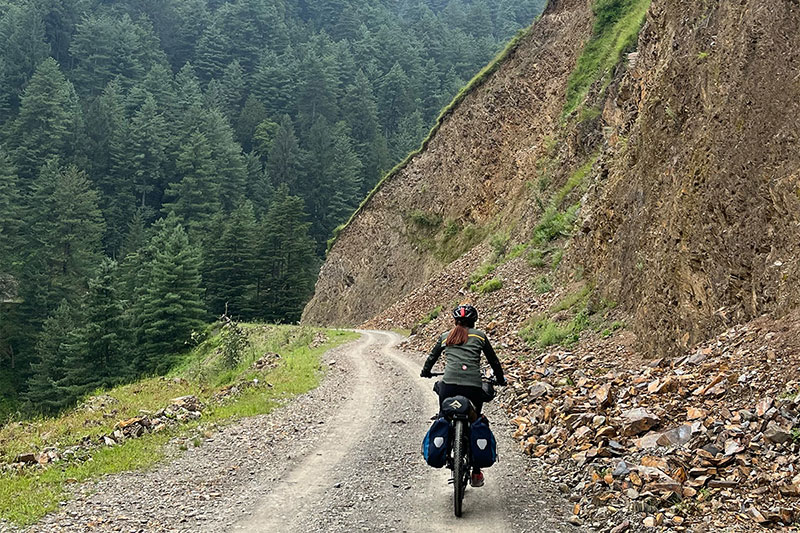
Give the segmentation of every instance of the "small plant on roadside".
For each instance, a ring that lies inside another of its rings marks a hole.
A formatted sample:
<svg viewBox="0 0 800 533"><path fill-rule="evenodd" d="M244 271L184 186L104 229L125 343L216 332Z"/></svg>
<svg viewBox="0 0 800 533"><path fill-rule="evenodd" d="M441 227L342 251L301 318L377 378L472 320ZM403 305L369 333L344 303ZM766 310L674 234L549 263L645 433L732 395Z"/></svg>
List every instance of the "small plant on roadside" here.
<svg viewBox="0 0 800 533"><path fill-rule="evenodd" d="M237 367L243 359L250 344L249 336L239 324L227 315L223 315L219 320L223 323L221 334L221 343L222 361L225 368L232 369Z"/></svg>
<svg viewBox="0 0 800 533"><path fill-rule="evenodd" d="M507 233L499 233L493 235L490 239L489 243L494 253L496 258L502 258L505 254L507 250L508 244L510 238Z"/></svg>
<svg viewBox="0 0 800 533"><path fill-rule="evenodd" d="M409 221L419 227L427 229L435 229L441 226L442 222L442 218L440 216L417 209L409 213L408 216Z"/></svg>
<svg viewBox="0 0 800 533"><path fill-rule="evenodd" d="M551 269L556 270L560 264L563 258L564 253L563 249L559 249L554 252L551 261Z"/></svg>
<svg viewBox="0 0 800 533"><path fill-rule="evenodd" d="M601 335L603 338L607 338L613 335L617 331L625 327L625 323L620 321L615 321L610 325L602 330Z"/></svg>

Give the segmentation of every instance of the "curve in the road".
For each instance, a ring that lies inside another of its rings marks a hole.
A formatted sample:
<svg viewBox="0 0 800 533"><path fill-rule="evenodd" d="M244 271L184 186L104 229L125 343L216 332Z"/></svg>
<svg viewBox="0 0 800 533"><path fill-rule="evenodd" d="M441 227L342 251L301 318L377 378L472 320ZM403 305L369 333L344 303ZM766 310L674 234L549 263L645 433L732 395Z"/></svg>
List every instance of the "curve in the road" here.
<svg viewBox="0 0 800 533"><path fill-rule="evenodd" d="M439 406L430 381L418 378L423 356L399 351L394 347L403 337L391 332L361 331L362 339L347 352L357 376L347 393L347 399L332 419L326 422L329 433L313 450L290 467L247 519L234 525L233 532L377 531L542 532L568 531L557 511L546 509L554 503L540 494L543 483L526 476L522 459L512 448L511 440L495 427L502 454L510 455L487 471L487 483L482 489L467 489L464 516L459 519L452 515L452 486L448 484L449 471L427 468L419 453L421 439ZM504 415L494 413L499 421Z"/></svg>

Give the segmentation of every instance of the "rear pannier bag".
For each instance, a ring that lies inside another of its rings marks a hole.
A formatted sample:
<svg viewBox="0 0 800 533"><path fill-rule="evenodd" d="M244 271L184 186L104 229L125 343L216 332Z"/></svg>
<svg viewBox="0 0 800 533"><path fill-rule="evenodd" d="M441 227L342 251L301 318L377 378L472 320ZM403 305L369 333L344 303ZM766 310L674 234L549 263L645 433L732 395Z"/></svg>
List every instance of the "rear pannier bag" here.
<svg viewBox="0 0 800 533"><path fill-rule="evenodd" d="M495 437L489 427L488 419L483 415L471 425L470 433L471 439L471 449L473 465L479 468L484 468L492 466L497 461L497 449Z"/></svg>
<svg viewBox="0 0 800 533"><path fill-rule="evenodd" d="M436 468L442 468L446 464L451 445L451 429L450 422L444 418L437 418L433 423L425 436L422 446L422 453L427 464Z"/></svg>

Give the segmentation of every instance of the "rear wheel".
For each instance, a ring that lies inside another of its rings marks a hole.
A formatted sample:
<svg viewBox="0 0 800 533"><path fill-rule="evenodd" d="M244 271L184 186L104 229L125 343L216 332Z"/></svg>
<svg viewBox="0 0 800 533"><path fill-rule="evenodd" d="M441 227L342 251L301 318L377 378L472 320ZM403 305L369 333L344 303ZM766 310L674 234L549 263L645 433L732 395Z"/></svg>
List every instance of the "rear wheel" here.
<svg viewBox="0 0 800 533"><path fill-rule="evenodd" d="M469 474L466 462L466 451L464 447L464 430L465 422L458 419L455 423L453 450L453 475L454 497L454 515L459 518L462 514L462 507L464 492L466 485L466 478Z"/></svg>

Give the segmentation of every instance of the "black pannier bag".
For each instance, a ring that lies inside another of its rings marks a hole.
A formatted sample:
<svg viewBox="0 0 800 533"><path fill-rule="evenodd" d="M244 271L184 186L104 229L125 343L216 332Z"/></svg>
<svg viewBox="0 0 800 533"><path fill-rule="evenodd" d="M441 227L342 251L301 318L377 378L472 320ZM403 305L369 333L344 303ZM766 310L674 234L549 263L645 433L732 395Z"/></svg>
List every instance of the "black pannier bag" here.
<svg viewBox="0 0 800 533"><path fill-rule="evenodd" d="M484 416L480 416L471 426L470 432L471 442L471 449L473 465L479 468L484 468L492 466L497 461L497 451L496 440L489 426L488 419Z"/></svg>
<svg viewBox="0 0 800 533"><path fill-rule="evenodd" d="M422 453L427 465L437 468L441 468L446 465L451 446L451 426L449 421L444 418L439 418L435 420L426 434L422 446Z"/></svg>

